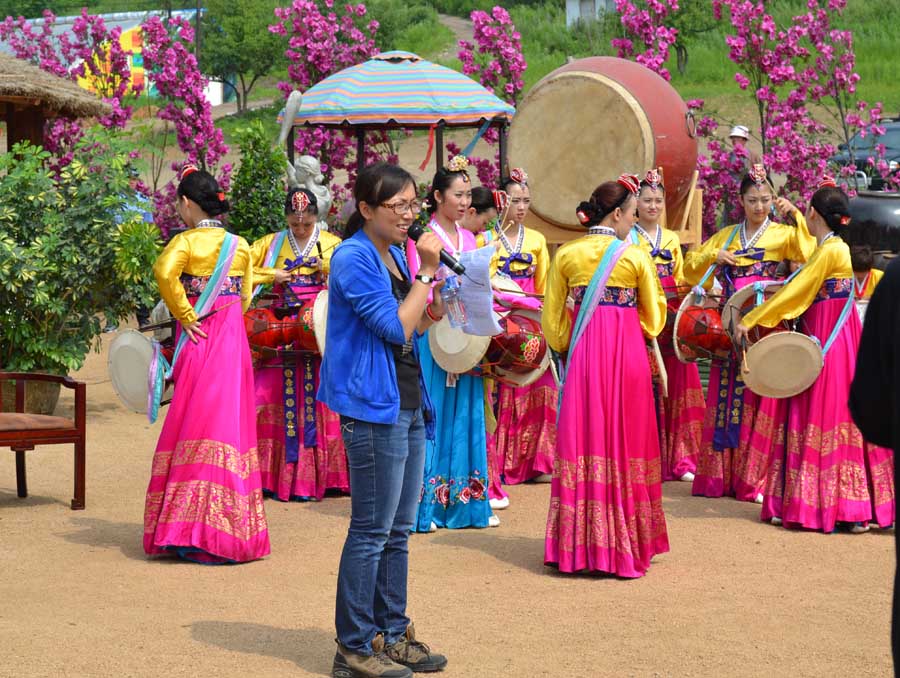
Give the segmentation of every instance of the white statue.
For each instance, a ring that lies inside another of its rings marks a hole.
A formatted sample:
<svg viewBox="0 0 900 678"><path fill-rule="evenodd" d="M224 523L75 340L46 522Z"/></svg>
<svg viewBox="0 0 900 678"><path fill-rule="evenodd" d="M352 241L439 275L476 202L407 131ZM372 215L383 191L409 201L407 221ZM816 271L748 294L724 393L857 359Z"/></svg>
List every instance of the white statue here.
<svg viewBox="0 0 900 678"><path fill-rule="evenodd" d="M320 228L327 230L326 220L332 205L332 196L328 187L324 185L324 178L321 172L321 162L311 155L303 155L295 159L294 163L287 162L287 183L289 188L304 188L310 191L316 198ZM295 118L300 108L302 100L302 94L295 90L289 96L286 102L278 143L280 147L284 147Z"/></svg>

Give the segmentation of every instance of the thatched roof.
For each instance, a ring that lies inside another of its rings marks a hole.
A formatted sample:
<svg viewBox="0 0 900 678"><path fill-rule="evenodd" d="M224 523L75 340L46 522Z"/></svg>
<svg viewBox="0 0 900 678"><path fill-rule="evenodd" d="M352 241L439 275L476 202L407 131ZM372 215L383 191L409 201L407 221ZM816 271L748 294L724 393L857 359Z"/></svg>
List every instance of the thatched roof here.
<svg viewBox="0 0 900 678"><path fill-rule="evenodd" d="M95 117L110 113L112 108L92 93L80 87L76 83L44 71L28 62L0 52L0 101L24 103L42 107L47 115L63 115L69 117Z"/></svg>

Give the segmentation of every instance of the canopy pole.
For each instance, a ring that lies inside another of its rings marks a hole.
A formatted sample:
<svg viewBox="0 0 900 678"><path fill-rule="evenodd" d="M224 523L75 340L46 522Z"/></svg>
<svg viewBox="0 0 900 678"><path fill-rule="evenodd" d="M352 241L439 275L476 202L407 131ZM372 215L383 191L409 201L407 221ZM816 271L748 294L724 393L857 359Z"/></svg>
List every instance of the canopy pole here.
<svg viewBox="0 0 900 678"><path fill-rule="evenodd" d="M436 151L435 155L436 165L436 170L438 170L444 166L444 147L443 130L444 126L443 123L439 123L436 129Z"/></svg>
<svg viewBox="0 0 900 678"><path fill-rule="evenodd" d="M365 128L359 127L356 132L357 136L357 173L361 172L365 165Z"/></svg>
<svg viewBox="0 0 900 678"><path fill-rule="evenodd" d="M508 124L504 122L500 124L499 137L499 168L501 180L508 176L508 172L507 168L508 162L507 158Z"/></svg>
<svg viewBox="0 0 900 678"><path fill-rule="evenodd" d="M295 158L295 126L291 125L286 141L287 147L286 151L288 159L289 164L293 166Z"/></svg>

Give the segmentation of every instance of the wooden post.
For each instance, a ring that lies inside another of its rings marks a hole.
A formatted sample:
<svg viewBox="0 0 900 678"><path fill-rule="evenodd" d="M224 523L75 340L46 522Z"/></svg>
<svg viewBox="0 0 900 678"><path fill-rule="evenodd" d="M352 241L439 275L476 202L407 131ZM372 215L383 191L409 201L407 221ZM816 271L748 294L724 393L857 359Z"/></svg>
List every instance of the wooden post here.
<svg viewBox="0 0 900 678"><path fill-rule="evenodd" d="M500 125L499 134L499 169L501 180L508 176L508 170L507 166L508 162L507 158L508 146L508 123L504 122Z"/></svg>
<svg viewBox="0 0 900 678"><path fill-rule="evenodd" d="M435 151L436 169L438 170L444 166L444 149L443 130L444 126L443 123L439 123L436 128L435 133Z"/></svg>
<svg viewBox="0 0 900 678"><path fill-rule="evenodd" d="M366 130L362 126L357 129L357 173L361 172L365 165L365 136Z"/></svg>

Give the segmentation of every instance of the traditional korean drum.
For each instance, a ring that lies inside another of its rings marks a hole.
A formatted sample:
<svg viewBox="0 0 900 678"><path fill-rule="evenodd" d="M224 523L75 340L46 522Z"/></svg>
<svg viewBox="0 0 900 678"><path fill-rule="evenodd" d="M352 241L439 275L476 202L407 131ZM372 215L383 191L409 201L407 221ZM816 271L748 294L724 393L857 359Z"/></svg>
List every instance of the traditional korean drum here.
<svg viewBox="0 0 900 678"><path fill-rule="evenodd" d="M550 366L550 352L543 335L540 312L528 309L513 309L498 321L504 332L491 338L485 357L487 370L499 380L507 382L515 386L526 386L539 379Z"/></svg>
<svg viewBox="0 0 900 678"><path fill-rule="evenodd" d="M151 338L135 329L128 329L119 333L110 345L108 357L108 371L112 385L121 402L130 410L141 413L147 413L149 387L148 382L149 370L153 355L153 348ZM170 383L164 391L163 401L172 398L173 389ZM169 347L163 349L163 353L171 364L173 349Z"/></svg>
<svg viewBox="0 0 900 678"><path fill-rule="evenodd" d="M756 326L750 331L746 347L741 346L742 364L741 373L746 386L757 395L773 398L786 398L802 393L814 383L823 368L824 362L821 348L817 341L802 333L793 331L788 323L784 322L773 328ZM784 285L780 282L774 282L760 288L750 285L737 292L728 300L723 311L723 320L730 335L735 338L735 331L744 315L773 294Z"/></svg>
<svg viewBox="0 0 900 678"><path fill-rule="evenodd" d="M282 321L282 340L285 345L289 345L295 350L316 353L320 352L315 333L314 307L317 297L304 297L299 306L292 308L293 314Z"/></svg>
<svg viewBox="0 0 900 678"><path fill-rule="evenodd" d="M313 328L317 347L320 354L324 356L326 335L327 320L328 302L329 297L328 290L324 289L319 292L315 299L313 307Z"/></svg>
<svg viewBox="0 0 900 678"><path fill-rule="evenodd" d="M244 315L245 328L249 343L253 346L258 346L268 348L276 348L284 344L284 322L278 319L270 308L255 308L247 311Z"/></svg>
<svg viewBox="0 0 900 678"><path fill-rule="evenodd" d="M700 295L692 290L682 301L675 317L673 346L677 358L684 363L696 362L698 359L725 360L730 356L732 345L731 339L722 326L721 309L724 300L721 295L704 292Z"/></svg>

